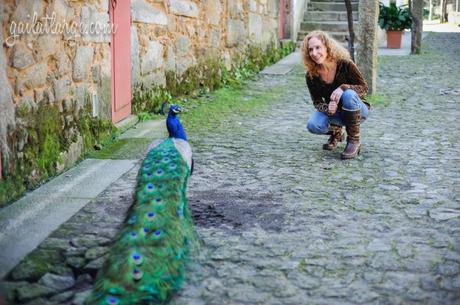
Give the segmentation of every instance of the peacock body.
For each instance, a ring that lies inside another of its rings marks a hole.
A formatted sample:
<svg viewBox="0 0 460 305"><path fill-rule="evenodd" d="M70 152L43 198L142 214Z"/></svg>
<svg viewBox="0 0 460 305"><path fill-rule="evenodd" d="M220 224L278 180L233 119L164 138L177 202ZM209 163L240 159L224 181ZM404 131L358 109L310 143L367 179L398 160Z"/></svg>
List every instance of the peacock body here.
<svg viewBox="0 0 460 305"><path fill-rule="evenodd" d="M170 138L152 144L138 172L134 203L129 212L125 225L118 235L101 270L99 271L93 291L87 303L101 305L117 305L160 304L169 298L172 293L180 287L184 279L184 270L191 247L196 238L192 220L186 198L186 184L191 171L191 148L185 139L175 137L177 128L184 130L181 124L177 125L178 118L173 126L168 126ZM178 106L172 106L168 118L175 117L180 110Z"/></svg>

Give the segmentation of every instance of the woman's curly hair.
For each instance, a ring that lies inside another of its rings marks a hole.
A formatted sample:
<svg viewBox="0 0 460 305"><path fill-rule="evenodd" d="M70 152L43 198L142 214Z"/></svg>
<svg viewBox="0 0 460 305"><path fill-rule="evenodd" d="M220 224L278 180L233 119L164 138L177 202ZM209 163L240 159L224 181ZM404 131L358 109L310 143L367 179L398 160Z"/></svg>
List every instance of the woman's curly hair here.
<svg viewBox="0 0 460 305"><path fill-rule="evenodd" d="M308 34L303 41L301 49L302 55L302 59L306 70L310 78L312 78L319 75L318 71L320 67L317 63L312 60L309 54L308 47L308 43L311 38L314 37L318 38L325 46L327 51L327 60L337 61L346 59L349 60L351 59L350 55L347 49L346 49L335 40L326 33L322 31L313 31Z"/></svg>

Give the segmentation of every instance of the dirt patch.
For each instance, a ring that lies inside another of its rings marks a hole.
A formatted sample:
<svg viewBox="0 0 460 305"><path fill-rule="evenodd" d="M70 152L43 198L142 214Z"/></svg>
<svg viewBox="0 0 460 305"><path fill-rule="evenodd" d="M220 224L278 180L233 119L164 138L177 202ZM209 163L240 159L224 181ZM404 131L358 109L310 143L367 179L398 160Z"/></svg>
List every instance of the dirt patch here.
<svg viewBox="0 0 460 305"><path fill-rule="evenodd" d="M189 198L189 204L195 224L202 227L226 227L233 231L238 229L238 231L253 227L258 226L268 231L281 231L284 223L284 214L279 200L270 194L265 194L258 196L253 194L218 191L213 190L208 191L194 192Z"/></svg>

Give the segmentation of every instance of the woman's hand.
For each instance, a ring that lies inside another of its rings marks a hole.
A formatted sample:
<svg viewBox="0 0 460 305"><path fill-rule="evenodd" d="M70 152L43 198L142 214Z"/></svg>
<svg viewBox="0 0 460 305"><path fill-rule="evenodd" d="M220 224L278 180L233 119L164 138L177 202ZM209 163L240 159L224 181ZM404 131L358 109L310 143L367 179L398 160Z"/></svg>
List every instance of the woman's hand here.
<svg viewBox="0 0 460 305"><path fill-rule="evenodd" d="M333 91L330 97L331 102L332 101L334 101L338 104L343 93L343 90L339 87Z"/></svg>
<svg viewBox="0 0 460 305"><path fill-rule="evenodd" d="M328 115L332 116L336 112L338 107L338 103L335 101L331 100L329 103L328 108Z"/></svg>

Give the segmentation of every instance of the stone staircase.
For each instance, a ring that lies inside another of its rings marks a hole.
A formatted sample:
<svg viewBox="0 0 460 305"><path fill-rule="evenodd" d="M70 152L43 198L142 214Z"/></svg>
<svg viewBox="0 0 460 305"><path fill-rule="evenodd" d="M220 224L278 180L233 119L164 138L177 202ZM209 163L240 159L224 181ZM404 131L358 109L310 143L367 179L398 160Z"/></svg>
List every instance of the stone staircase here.
<svg viewBox="0 0 460 305"><path fill-rule="evenodd" d="M303 20L301 23L300 30L297 37L298 45L301 45L304 38L308 33L314 30L322 30L327 32L334 38L340 42L345 46L347 46L347 40L349 35L346 9L344 1L338 0L311 0L306 8ZM354 31L356 36L358 28L358 0L352 0L352 7L354 23Z"/></svg>

